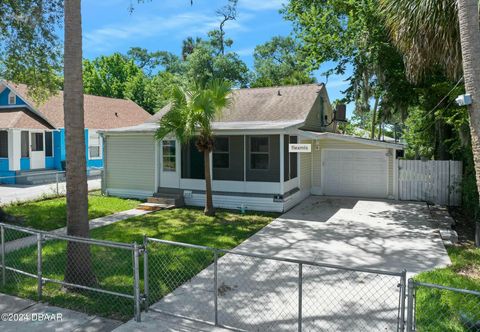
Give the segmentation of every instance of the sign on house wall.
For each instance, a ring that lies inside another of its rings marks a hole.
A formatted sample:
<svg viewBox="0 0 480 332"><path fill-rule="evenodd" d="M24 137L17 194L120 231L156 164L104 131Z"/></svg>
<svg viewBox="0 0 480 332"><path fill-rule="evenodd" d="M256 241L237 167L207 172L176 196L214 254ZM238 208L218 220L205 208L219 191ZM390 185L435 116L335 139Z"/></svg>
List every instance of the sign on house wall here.
<svg viewBox="0 0 480 332"><path fill-rule="evenodd" d="M289 152L292 153L310 153L311 151L311 144L289 144Z"/></svg>

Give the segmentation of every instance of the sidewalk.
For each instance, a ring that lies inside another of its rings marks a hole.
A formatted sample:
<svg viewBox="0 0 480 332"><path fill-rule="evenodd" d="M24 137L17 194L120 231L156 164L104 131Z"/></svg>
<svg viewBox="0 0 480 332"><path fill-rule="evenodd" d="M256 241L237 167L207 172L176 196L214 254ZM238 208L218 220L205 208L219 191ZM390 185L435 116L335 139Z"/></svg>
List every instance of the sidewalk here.
<svg viewBox="0 0 480 332"><path fill-rule="evenodd" d="M57 189L55 183L51 184L41 185L36 186L26 185L0 185L0 205L5 205L10 203L28 201L32 200L39 199L45 196L52 196L57 194ZM88 187L89 191L93 190L97 190L101 189L101 179L88 180ZM61 195L66 193L66 183L62 181L59 185L59 192Z"/></svg>
<svg viewBox="0 0 480 332"><path fill-rule="evenodd" d="M25 318L28 320L20 321L5 321L3 315L0 321L0 331L5 332L41 331L43 332L58 331L71 332L69 331L107 332L111 331L122 324L122 322L95 316L90 316L86 314L62 308L55 307L42 303L37 303L33 301L3 294L0 293L0 314L19 314L17 317ZM40 320L41 316L46 319Z"/></svg>
<svg viewBox="0 0 480 332"><path fill-rule="evenodd" d="M154 211L149 211L134 209L124 211L96 219L90 220L89 224L90 226L90 230L108 225L127 219L134 217L144 215ZM31 246L36 244L37 239L36 235L26 237L22 238L12 241L6 243L5 248L5 252L7 253ZM50 232L59 235L66 235L67 229L66 227L63 227Z"/></svg>

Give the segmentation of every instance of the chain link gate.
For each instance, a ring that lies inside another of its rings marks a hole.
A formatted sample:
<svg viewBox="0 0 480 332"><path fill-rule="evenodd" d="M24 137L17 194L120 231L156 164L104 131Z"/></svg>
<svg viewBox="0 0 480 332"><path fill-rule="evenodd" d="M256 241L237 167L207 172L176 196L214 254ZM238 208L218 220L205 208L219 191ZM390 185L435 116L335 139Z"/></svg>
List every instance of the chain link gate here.
<svg viewBox="0 0 480 332"><path fill-rule="evenodd" d="M282 258L246 252L224 250L145 237L144 244L146 251L144 258L144 291L147 309L228 328L253 331L313 331L324 330L347 331L404 331L406 286L406 270L398 273L368 269L358 269L287 258Z"/></svg>

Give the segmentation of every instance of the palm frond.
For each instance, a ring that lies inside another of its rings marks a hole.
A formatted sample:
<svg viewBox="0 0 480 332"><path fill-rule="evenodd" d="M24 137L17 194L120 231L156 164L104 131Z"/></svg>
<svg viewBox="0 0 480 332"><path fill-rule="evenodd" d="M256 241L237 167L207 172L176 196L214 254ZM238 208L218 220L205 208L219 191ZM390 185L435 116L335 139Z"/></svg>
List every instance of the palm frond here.
<svg viewBox="0 0 480 332"><path fill-rule="evenodd" d="M392 40L399 50L403 53L408 77L415 82L419 82L429 73L441 68L451 79L458 79L462 73L462 60L459 28L456 4L456 0L380 0L381 9L386 18L386 22L390 32Z"/></svg>

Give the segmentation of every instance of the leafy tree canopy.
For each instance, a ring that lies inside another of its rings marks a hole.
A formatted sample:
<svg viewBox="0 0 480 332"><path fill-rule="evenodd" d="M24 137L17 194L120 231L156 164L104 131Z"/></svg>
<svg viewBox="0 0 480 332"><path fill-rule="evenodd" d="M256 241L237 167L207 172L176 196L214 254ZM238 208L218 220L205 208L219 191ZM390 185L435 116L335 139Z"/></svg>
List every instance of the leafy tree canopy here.
<svg viewBox="0 0 480 332"><path fill-rule="evenodd" d="M35 99L40 100L57 90L60 84L59 74L61 70L61 59L62 55L58 38L54 33L63 20L63 1L59 0L2 0L0 4L0 77L16 82L26 83L31 87L30 92Z"/></svg>
<svg viewBox="0 0 480 332"><path fill-rule="evenodd" d="M255 47L254 58L255 76L251 86L256 87L287 85L314 83L315 81L304 62L300 60L298 52L299 45L293 38L277 36L264 44Z"/></svg>

